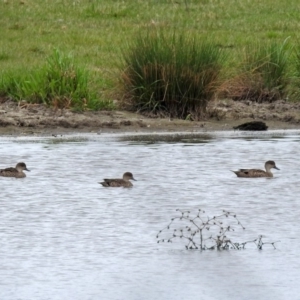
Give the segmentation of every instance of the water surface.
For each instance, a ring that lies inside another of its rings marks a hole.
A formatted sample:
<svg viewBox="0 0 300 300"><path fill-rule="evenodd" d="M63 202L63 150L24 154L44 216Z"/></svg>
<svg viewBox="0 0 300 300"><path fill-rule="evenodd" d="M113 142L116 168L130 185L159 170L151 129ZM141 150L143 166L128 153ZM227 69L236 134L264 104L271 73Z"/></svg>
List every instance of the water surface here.
<svg viewBox="0 0 300 300"><path fill-rule="evenodd" d="M205 300L234 299L299 299L300 261L299 197L300 187L298 156L300 152L300 136L298 131L276 131L263 134L221 133L182 136L175 134L144 136L81 135L58 137L0 137L1 169L23 160L31 170L25 179L1 178L0 219L1 258L0 263L0 299L11 300L30 300L137 299L201 299ZM247 230L235 232L234 238L243 241L255 238L263 233L265 241L277 241L275 250L267 244L261 252L250 245L243 251L186 251L181 241L170 244L156 244L156 235L176 214L176 208L195 210L202 208L210 215L219 214L223 209L235 212ZM241 168L263 168L264 162L273 159L281 171L274 170L274 179L245 179L236 177L230 170ZM132 189L106 189L97 183L105 177L119 177L126 171L131 171L137 180Z"/></svg>

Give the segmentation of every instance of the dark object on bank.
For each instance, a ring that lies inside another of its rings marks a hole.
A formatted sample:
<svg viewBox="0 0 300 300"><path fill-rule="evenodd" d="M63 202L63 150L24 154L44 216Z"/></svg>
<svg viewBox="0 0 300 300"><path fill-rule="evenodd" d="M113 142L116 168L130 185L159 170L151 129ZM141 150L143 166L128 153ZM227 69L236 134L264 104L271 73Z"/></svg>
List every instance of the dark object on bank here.
<svg viewBox="0 0 300 300"><path fill-rule="evenodd" d="M252 122L247 122L237 126L233 127L235 130L252 131L265 131L269 128L268 127L264 122L260 121L250 121Z"/></svg>

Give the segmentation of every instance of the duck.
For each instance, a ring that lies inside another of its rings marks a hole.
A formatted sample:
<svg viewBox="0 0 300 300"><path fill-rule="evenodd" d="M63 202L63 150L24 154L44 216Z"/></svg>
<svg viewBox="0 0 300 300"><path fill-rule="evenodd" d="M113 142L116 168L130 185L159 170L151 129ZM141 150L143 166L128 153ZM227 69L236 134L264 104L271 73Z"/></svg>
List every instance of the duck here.
<svg viewBox="0 0 300 300"><path fill-rule="evenodd" d="M124 187L129 188L127 187L131 187L134 185L129 181L132 180L136 181L136 179L134 179L133 174L130 172L125 172L122 179L103 179L104 181L98 183L105 187Z"/></svg>
<svg viewBox="0 0 300 300"><path fill-rule="evenodd" d="M23 178L26 177L26 174L22 171L27 170L25 171L30 171L27 167L25 163L24 162L21 162L17 163L16 167L12 167L3 169L0 169L0 176L7 177Z"/></svg>
<svg viewBox="0 0 300 300"><path fill-rule="evenodd" d="M273 177L273 175L271 171L272 168L279 170L280 170L276 165L274 161L270 160L265 163L265 167L266 171L258 169L241 169L237 171L231 171L234 172L237 176L238 177L253 178L266 177Z"/></svg>

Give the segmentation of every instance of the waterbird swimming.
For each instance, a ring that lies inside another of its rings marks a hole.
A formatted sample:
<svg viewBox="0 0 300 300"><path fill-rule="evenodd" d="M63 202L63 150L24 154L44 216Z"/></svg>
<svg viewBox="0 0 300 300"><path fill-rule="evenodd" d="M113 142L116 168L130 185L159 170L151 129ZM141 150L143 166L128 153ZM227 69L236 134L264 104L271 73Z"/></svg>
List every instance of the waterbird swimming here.
<svg viewBox="0 0 300 300"><path fill-rule="evenodd" d="M102 179L105 181L99 183L105 187L131 187L134 185L129 181L132 180L137 181L134 179L133 174L130 172L125 172L122 179Z"/></svg>
<svg viewBox="0 0 300 300"><path fill-rule="evenodd" d="M258 169L240 169L237 171L231 171L234 172L237 176L238 177L253 178L264 177L273 177L273 175L271 171L272 168L279 170L280 170L276 165L274 161L270 160L265 163L265 167L266 171Z"/></svg>
<svg viewBox="0 0 300 300"><path fill-rule="evenodd" d="M23 178L27 176L26 175L23 171L25 170L27 171L31 171L29 170L28 170L25 163L24 162L20 162L18 163L17 163L16 167L4 168L6 169L0 169L0 176L7 177Z"/></svg>

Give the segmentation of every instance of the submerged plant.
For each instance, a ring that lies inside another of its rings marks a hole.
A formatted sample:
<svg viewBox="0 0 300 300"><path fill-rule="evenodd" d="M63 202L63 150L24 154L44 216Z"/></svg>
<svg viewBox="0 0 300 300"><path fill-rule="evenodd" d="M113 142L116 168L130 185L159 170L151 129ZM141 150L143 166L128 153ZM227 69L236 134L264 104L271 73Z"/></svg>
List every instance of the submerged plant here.
<svg viewBox="0 0 300 300"><path fill-rule="evenodd" d="M215 250L213 249L221 250L234 249L239 250L245 248L246 244L253 242L260 251L264 245L269 244L275 248L275 242L263 242L263 236L261 235L257 238L251 241L242 242L240 243L232 240L228 235L235 230L236 226L244 230L245 228L238 219L236 215L230 212L223 210L222 214L216 216L210 217L206 215L204 210L199 209L196 216L192 216L190 211L184 211L177 209L181 214L171 219L171 222L157 234L158 243L165 242L171 243L175 239L182 239L186 240L185 249ZM171 227L174 227L172 235L165 238L160 238L164 231L171 230ZM179 222L183 222L187 225L183 227L175 227Z"/></svg>

